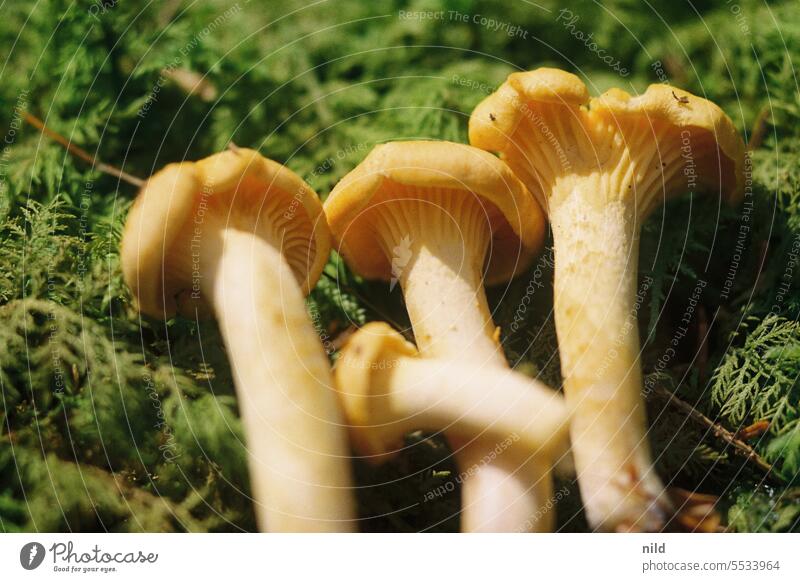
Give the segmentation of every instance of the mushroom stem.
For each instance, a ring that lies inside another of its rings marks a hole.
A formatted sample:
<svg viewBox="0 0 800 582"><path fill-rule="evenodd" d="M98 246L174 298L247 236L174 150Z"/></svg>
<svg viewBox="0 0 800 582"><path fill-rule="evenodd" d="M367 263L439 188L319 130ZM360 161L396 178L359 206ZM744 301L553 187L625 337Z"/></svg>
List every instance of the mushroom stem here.
<svg viewBox="0 0 800 582"><path fill-rule="evenodd" d="M393 371L384 390L393 397L391 405L399 415L418 427L422 426L443 427L451 441L467 443L458 450L463 492L462 529L469 532L552 532L554 513L545 509L552 492L550 470L551 460L564 454L565 450L554 450L553 445L566 443L567 416L564 404L551 389L531 390L533 381L508 370L471 366L467 369L458 361L450 365L436 360L408 359Z"/></svg>
<svg viewBox="0 0 800 582"><path fill-rule="evenodd" d="M494 329L483 286L482 270L490 239L487 211L475 197L467 193L444 189L430 190L418 196L409 188L406 197L392 200L392 212L376 213L377 229L385 254L393 260L393 275L400 283L420 354L425 357L461 360L479 364L508 365L494 335Z"/></svg>
<svg viewBox="0 0 800 582"><path fill-rule="evenodd" d="M651 465L649 446L646 437L646 419L641 392L642 380L639 357L637 281L638 237L639 228L633 204L623 201L594 203L591 198L574 191L550 207L555 253L554 309L558 334L565 395L573 413L571 435L574 458L589 523L602 529L655 531L660 528L665 516L659 504L663 488Z"/></svg>
<svg viewBox="0 0 800 582"><path fill-rule="evenodd" d="M429 190L417 197L412 189L407 189L403 198L391 200L393 212L376 213L376 229L387 257L393 257L393 273L401 285L420 355L489 367L494 372L509 367L497 339L483 285L483 264L490 245L489 225L495 212L467 193L443 189ZM549 478L545 463L537 458L520 466L519 455L499 455L488 465L480 461L498 445L477 437L472 441L452 441L462 472L467 475L462 484L462 530L470 532L485 531L507 532L526 531L531 527L531 507L535 513L547 500L540 497L542 488L534 485ZM497 499L509 505L509 510L497 514ZM489 391L493 381L488 376L483 390ZM403 257L411 258L403 265Z"/></svg>
<svg viewBox="0 0 800 582"><path fill-rule="evenodd" d="M498 443L497 448L488 450L473 446L463 448L459 457L460 462L468 468L479 467L479 471L462 482L463 509L462 514L462 530L468 532L544 533L554 531L555 517L550 457L534 456L522 447L512 446L498 453L502 444ZM498 490L498 483L503 483L502 489Z"/></svg>
<svg viewBox="0 0 800 582"><path fill-rule="evenodd" d="M518 441L529 453L544 454L562 453L553 449L566 443L567 419L566 408L561 398L546 386L508 370L489 369L473 365L466 367L459 362L405 357L388 364L388 370L372 375L378 397L387 399L380 408L391 411L394 418L402 419L403 432L421 428L443 429L450 435L462 438L472 438L475 434L488 433L501 440L510 436L514 442Z"/></svg>
<svg viewBox="0 0 800 582"><path fill-rule="evenodd" d="M351 499L348 454L328 361L306 313L303 295L292 271L280 251L281 245L270 243L253 233L222 226L217 232L200 238L200 256L204 262L201 290L214 306L232 366L250 458L250 468L258 523L262 530L277 532L327 531L352 531L355 511Z"/></svg>
<svg viewBox="0 0 800 582"><path fill-rule="evenodd" d="M474 249L468 249L463 241L448 242L423 240L413 246L413 258L407 269L399 278L418 348L424 357L470 361L476 364L507 367L507 361L497 340L483 285L481 270L481 259L484 253ZM488 233L480 232L480 238L488 243Z"/></svg>

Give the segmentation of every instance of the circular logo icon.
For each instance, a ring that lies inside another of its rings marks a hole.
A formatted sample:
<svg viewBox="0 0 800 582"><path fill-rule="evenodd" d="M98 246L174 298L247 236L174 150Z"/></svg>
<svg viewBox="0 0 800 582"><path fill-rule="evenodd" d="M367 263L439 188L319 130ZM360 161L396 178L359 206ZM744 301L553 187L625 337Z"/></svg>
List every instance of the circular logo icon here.
<svg viewBox="0 0 800 582"><path fill-rule="evenodd" d="M43 545L37 542L30 542L23 546L20 552L20 562L23 568L27 570L33 570L40 566L45 557L45 549Z"/></svg>

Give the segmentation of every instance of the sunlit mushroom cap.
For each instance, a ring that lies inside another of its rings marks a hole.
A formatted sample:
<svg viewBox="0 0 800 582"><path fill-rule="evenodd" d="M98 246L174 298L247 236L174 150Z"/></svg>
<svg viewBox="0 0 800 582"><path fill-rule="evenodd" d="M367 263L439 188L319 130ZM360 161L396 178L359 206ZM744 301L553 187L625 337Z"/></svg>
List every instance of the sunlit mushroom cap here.
<svg viewBox="0 0 800 582"><path fill-rule="evenodd" d="M493 93L479 103L473 111L469 121L469 138L471 144L484 150L504 152L513 145L512 138L523 117L528 111L528 103L537 102L577 107L587 104L590 98L587 88L576 75L557 69L541 68L527 73L514 73Z"/></svg>
<svg viewBox="0 0 800 582"><path fill-rule="evenodd" d="M353 446L359 453L370 457L371 461L380 461L379 456L387 454L387 450L403 431L395 424L383 424L385 400L380 396L381 384L373 381L375 374L385 374L397 365L401 358L416 356L418 352L414 345L407 341L387 324L382 322L371 322L364 326L350 338L340 353L334 372L337 387L346 417L350 425Z"/></svg>
<svg viewBox="0 0 800 582"><path fill-rule="evenodd" d="M379 194L385 194L392 185L460 191L467 195L475 195L487 206L497 210L497 219L490 222L492 233L492 248L488 262L486 276L487 283L498 283L509 279L529 265L542 243L544 232L544 215L538 204L511 170L498 158L479 149L462 144L432 141L389 142L375 147L362 163L339 182L325 203L325 211L339 250L356 272L368 278L387 280L391 278L391 262L375 239L375 230L367 212L374 204Z"/></svg>
<svg viewBox="0 0 800 582"><path fill-rule="evenodd" d="M177 312L192 313L196 303L186 300L186 290L192 286L191 238L199 232L209 237L206 227L214 221L237 227L250 223L254 232L266 221L274 221L272 227L283 233L281 250L305 294L313 287L320 275L330 251L330 236L318 196L301 178L287 168L248 149L238 148L213 155L200 161L171 164L152 176L142 188L129 213L122 240L121 260L124 277L136 298L140 311L153 317L169 317Z"/></svg>
<svg viewBox="0 0 800 582"><path fill-rule="evenodd" d="M628 121L652 128L653 136L659 135L658 129L665 127L686 136L687 143L691 143L693 160L698 166L697 177L706 187L719 191L723 198L734 203L741 198L744 188L745 146L732 121L716 104L682 90L660 84L650 85L642 95L633 96L620 89L611 89L599 97L591 98L585 85L576 75L556 69L542 68L531 71L511 74L505 83L476 107L471 116L469 126L470 144L505 156L514 147L517 140L516 132L524 115L531 115L532 108L541 103L563 105L563 115L580 119L588 134L571 136L575 144L592 137L592 130L625 125ZM571 144L563 143L566 150Z"/></svg>

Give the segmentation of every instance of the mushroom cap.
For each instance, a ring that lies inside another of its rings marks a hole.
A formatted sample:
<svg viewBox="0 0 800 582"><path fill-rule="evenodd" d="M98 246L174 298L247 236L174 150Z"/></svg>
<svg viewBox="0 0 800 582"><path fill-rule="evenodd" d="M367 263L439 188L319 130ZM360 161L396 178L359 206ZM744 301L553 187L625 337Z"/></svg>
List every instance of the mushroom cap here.
<svg viewBox="0 0 800 582"><path fill-rule="evenodd" d="M651 84L642 95L632 96L621 89L611 89L590 101L589 110L616 118L643 116L652 121L660 121L679 129L706 133L712 138L718 152L713 152L709 160L715 164L721 163L722 171L699 172L699 176L709 187L718 184L721 196L733 204L741 200L745 185L745 145L730 117L715 103L682 90L662 84Z"/></svg>
<svg viewBox="0 0 800 582"><path fill-rule="evenodd" d="M384 461L388 446L399 438L404 429L398 424L380 424L383 415L380 409L385 403L381 396L379 383L373 381L374 372L385 373L386 369L395 366L400 358L417 356L418 352L414 345L407 341L397 332L384 322L372 322L365 325L351 337L341 351L334 370L335 382L350 427L351 439L354 447L359 453L370 457L373 462Z"/></svg>
<svg viewBox="0 0 800 582"><path fill-rule="evenodd" d="M487 266L486 279L488 284L506 281L527 267L543 243L545 218L537 202L506 164L493 155L468 145L442 141L407 141L386 143L375 147L362 163L340 181L325 202L325 212L339 250L354 270L366 278L390 280L392 264L375 239L373 224L364 217L383 185L390 183L419 188L439 188L472 193L497 208L503 220L493 226L492 239L493 249Z"/></svg>
<svg viewBox="0 0 800 582"><path fill-rule="evenodd" d="M279 207L301 220L284 220L285 229L303 229L311 235L305 251L281 249L304 293L308 293L320 276L330 251L330 235L319 198L310 186L288 168L250 149L238 148L218 153L199 161L170 164L152 176L143 186L128 215L121 244L121 261L124 278L133 292L141 312L154 317L169 317L179 312L187 315L194 312L180 296L191 286L191 275L167 265L173 253L186 253L189 247L186 238L191 236L192 222L215 209L226 211L225 220L232 220L232 207L241 205L242 212L256 219L267 197L281 196Z"/></svg>
<svg viewBox="0 0 800 582"><path fill-rule="evenodd" d="M620 89L610 89L599 97L591 98L585 85L576 75L557 69L542 68L531 71L511 74L503 85L475 108L469 122L469 135L470 143L483 149L503 153L513 147L514 133L530 103L548 103L569 106L587 118L610 120L612 124L633 118L649 124L663 123L674 128L709 136L708 144L715 146L711 151L701 152L710 166L701 169L698 177L711 187L718 187L722 197L732 203L738 202L743 194L745 182L745 146L732 121L721 108L712 102L682 90L663 84L651 84L643 94L633 96Z"/></svg>
<svg viewBox="0 0 800 582"><path fill-rule="evenodd" d="M514 132L525 114L528 102L539 102L573 106L577 107L589 102L590 96L584 83L575 75L562 70L550 68L540 68L530 72L512 73L500 87L477 105L470 117L469 124L469 138L472 145L490 151L504 152L511 144Z"/></svg>

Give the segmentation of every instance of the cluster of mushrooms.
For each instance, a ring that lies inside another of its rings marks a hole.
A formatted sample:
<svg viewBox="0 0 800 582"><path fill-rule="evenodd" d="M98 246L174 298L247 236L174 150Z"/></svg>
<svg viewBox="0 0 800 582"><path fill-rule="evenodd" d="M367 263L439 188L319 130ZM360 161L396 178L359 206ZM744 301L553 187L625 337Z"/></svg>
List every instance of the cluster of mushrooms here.
<svg viewBox="0 0 800 582"><path fill-rule="evenodd" d="M462 481L462 530L470 532L551 531L554 525L552 471L556 465L576 472L589 526L601 531L660 531L673 511L652 463L647 440L636 314L639 231L648 214L672 194L701 187L719 192L722 200L735 203L743 193L745 148L732 122L716 104L666 85L653 85L637 97L615 88L594 99L576 75L544 68L512 75L474 110L469 122L469 145L437 141L399 141L379 145L331 191L325 202L294 172L252 150L235 148L199 161L171 164L147 180L130 213L122 241L122 270L143 314L160 318L213 313L218 321L232 367L246 440L258 525L264 532L351 531L358 528L351 470L351 450L369 462L382 463L402 449L406 433L421 429L445 434L456 456ZM547 219L552 230L555 266L554 312L563 376L563 395L509 367L483 289L525 272L543 245ZM352 335L340 353L333 371L305 307L304 296L313 288L329 256L332 243L353 271L365 278L399 282L413 329L414 346L386 323L371 322Z"/></svg>

